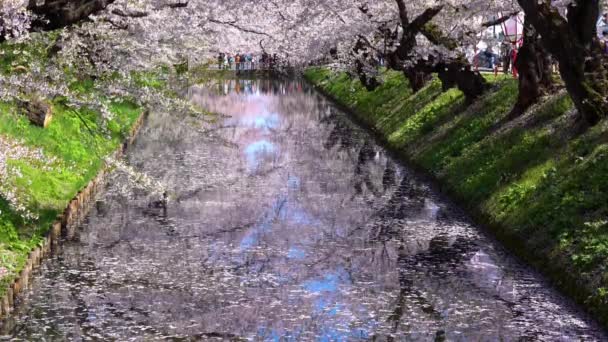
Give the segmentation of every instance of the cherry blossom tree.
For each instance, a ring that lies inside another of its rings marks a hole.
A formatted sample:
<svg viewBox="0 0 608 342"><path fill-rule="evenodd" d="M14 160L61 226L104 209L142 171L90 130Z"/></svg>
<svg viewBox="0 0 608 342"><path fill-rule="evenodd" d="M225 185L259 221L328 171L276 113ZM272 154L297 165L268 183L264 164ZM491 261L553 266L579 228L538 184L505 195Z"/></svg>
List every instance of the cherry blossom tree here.
<svg viewBox="0 0 608 342"><path fill-rule="evenodd" d="M31 26L31 14L26 7L25 0L3 0L0 4L0 42L1 42L7 39L19 37L28 32Z"/></svg>
<svg viewBox="0 0 608 342"><path fill-rule="evenodd" d="M547 1L527 0L518 0L532 28L540 34L542 45L557 59L561 76L565 83L566 87L578 110L580 118L579 122L584 126L593 126L608 115L608 60L602 50L596 31L596 23L600 13L600 0Z"/></svg>
<svg viewBox="0 0 608 342"><path fill-rule="evenodd" d="M129 70L157 64L171 64L186 58L194 63L203 63L220 52L276 55L288 65L301 65L325 57L332 51L338 62L356 73L369 90L378 86L378 63L383 60L389 68L402 71L415 91L421 89L433 74L437 74L445 88L458 87L471 102L487 89L484 78L471 67L472 55L483 31L521 11L525 12L525 39L516 65L521 72L519 98L511 116L516 116L552 89L549 55L558 61L563 79L585 123L592 125L606 115L606 66L600 45L594 30L601 1L495 0L488 1L440 0L411 1L397 0L274 0L262 2L251 0L105 0L51 1L3 0L0 9L0 32L3 39L23 37L28 31L66 26L85 19L89 20L65 32L62 41L67 48L60 54L73 60L86 55L92 74L118 70L125 73Z"/></svg>
<svg viewBox="0 0 608 342"><path fill-rule="evenodd" d="M370 50L386 59L388 67L403 72L408 79L413 90L418 91L425 85L433 73L437 73L443 84L445 89L457 86L470 102L484 92L487 87L484 79L478 72L474 71L466 57L466 51L479 30L483 11L478 9L478 4L467 5L453 1L436 1L408 2L401 0L394 0L391 8L388 1L382 9L385 12L392 13L392 17L379 12L368 4L361 5L358 9L365 14L371 23L377 23L374 34L365 36L359 36L355 49L356 55L366 57ZM361 67L362 62L357 62L359 74L366 69ZM359 77L368 79L367 75Z"/></svg>

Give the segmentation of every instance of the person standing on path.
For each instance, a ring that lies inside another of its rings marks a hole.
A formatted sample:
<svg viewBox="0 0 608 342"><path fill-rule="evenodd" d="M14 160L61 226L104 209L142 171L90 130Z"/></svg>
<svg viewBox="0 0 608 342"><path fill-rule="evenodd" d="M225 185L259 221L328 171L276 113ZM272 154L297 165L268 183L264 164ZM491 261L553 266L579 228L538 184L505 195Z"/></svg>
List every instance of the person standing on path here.
<svg viewBox="0 0 608 342"><path fill-rule="evenodd" d="M504 75L508 75L510 66L511 66L511 46L506 40L502 42L501 47L502 65Z"/></svg>
<svg viewBox="0 0 608 342"><path fill-rule="evenodd" d="M511 53L511 62L513 78L517 79L518 77L518 71L516 65L518 52L516 43L513 43L513 47Z"/></svg>
<svg viewBox="0 0 608 342"><path fill-rule="evenodd" d="M221 70L222 70L222 68L224 60L224 55L223 53L219 53L218 56L218 69Z"/></svg>

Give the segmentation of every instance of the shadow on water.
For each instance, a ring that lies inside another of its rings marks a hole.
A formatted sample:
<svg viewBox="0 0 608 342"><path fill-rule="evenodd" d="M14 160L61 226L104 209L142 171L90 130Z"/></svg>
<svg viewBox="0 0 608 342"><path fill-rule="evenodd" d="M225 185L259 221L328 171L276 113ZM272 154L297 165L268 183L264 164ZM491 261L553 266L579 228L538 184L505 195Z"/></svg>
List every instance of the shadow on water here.
<svg viewBox="0 0 608 342"><path fill-rule="evenodd" d="M172 113L152 113L146 126L124 163L167 186L169 196L159 199L131 184L128 177L117 172L73 241L67 241L59 255L45 262L14 317L2 325L1 333L18 340L198 340L202 339L291 341L308 340L331 341L371 340L386 341L600 340L606 336L529 269L510 258L452 206L389 154L339 110L300 81L269 80L225 80L192 87L187 94L193 103L219 115L212 117L177 117Z"/></svg>

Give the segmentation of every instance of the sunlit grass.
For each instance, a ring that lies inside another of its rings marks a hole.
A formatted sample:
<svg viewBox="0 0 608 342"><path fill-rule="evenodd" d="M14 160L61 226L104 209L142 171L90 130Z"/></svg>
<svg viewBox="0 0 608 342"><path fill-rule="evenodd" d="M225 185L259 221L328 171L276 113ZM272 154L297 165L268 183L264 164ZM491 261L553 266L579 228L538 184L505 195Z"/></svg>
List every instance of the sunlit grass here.
<svg viewBox="0 0 608 342"><path fill-rule="evenodd" d="M569 97L563 93L552 95L517 123L506 119L517 98L517 81L507 76L484 75L494 88L471 106L465 108L462 94L457 90L442 91L437 81L432 82L417 94L410 95L405 77L396 72L388 72L382 76L386 83L373 92L367 92L355 78L321 69L310 69L306 73L307 78L339 101L355 109L358 117L381 134L390 146L419 166L436 176L447 189L467 207L480 214L489 222L504 229L499 234L522 242L530 254L538 258L538 264L552 272L573 272L589 290L586 300L597 308L608 305L608 273L605 266L608 262L608 124L604 122L581 136L570 133L569 113L573 106Z"/></svg>
<svg viewBox="0 0 608 342"><path fill-rule="evenodd" d="M24 219L4 198L0 197L0 296L24 265L28 253L39 243L51 224L74 196L99 172L105 157L117 149L124 140L143 109L128 98L110 100L95 91L96 81L89 77L75 74L73 70L66 70L66 79L70 81L70 90L77 94L96 97L108 107L112 118L103 118L100 112L91 108L69 108L64 97L52 98L53 118L47 129L32 125L15 102L0 102L0 133L2 137L30 149L39 149L43 151L44 159L7 159L7 168L10 172L3 185L8 187L22 199L26 208L38 218L34 220ZM32 47L42 49L13 54L14 47L7 44L0 46L3 53L0 57L0 73L12 73L15 65L28 66L31 61L41 62L46 56L47 44L54 40L52 32L47 40L35 40L46 42ZM166 82L158 76L160 71L155 70L148 72L132 73L134 83L139 87L163 88Z"/></svg>
<svg viewBox="0 0 608 342"><path fill-rule="evenodd" d="M52 47L62 32L59 30L57 31L41 34L36 33L26 42L11 43L7 42L3 43L0 49L0 75L8 75L15 72L28 72L33 61L40 63L44 67L48 61L48 57L51 52ZM26 68L21 70L18 68Z"/></svg>

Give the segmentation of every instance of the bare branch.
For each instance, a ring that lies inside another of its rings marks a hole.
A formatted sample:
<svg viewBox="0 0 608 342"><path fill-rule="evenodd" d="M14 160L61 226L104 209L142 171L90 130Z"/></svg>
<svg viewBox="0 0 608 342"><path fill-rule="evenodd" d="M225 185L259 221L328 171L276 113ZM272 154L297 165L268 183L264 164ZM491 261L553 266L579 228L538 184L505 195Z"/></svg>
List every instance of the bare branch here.
<svg viewBox="0 0 608 342"><path fill-rule="evenodd" d="M491 21L485 22L481 25L484 27L490 27L494 26L499 25L505 22L511 18L519 14L519 11L515 11L497 19Z"/></svg>
<svg viewBox="0 0 608 342"><path fill-rule="evenodd" d="M217 24L230 26L239 30L243 32L260 35L263 35L272 38L272 36L267 33L243 27L237 24L236 21L232 21L228 22L222 21L215 19L209 19L210 22Z"/></svg>
<svg viewBox="0 0 608 342"><path fill-rule="evenodd" d="M124 11L120 8L116 8L111 11L112 14L122 17L135 18L140 18L148 16L149 14L148 12L138 11Z"/></svg>
<svg viewBox="0 0 608 342"><path fill-rule="evenodd" d="M111 13L122 17L135 18L141 18L146 17L150 14L148 12L133 10L124 11L120 8L116 8L111 11ZM161 10L165 8L175 9L180 8L184 8L188 6L188 2L179 2L173 3L165 4L155 9L157 10Z"/></svg>

